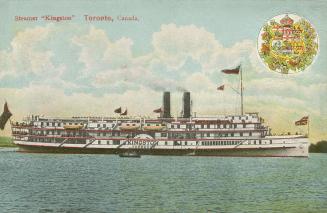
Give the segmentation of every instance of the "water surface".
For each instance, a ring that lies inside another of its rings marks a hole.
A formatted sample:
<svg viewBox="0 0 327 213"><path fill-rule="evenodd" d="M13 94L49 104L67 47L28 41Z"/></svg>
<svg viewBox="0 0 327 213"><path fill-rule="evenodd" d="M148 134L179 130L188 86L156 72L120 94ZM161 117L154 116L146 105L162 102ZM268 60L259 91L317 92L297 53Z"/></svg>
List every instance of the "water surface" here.
<svg viewBox="0 0 327 213"><path fill-rule="evenodd" d="M237 212L327 212L327 154L311 154L309 158L239 158L209 157L181 157L143 156L139 159L131 158L121 158L115 155L92 155L38 154L18 153L12 148L2 148L0 152L0 212L140 212L144 213L165 212Z"/></svg>

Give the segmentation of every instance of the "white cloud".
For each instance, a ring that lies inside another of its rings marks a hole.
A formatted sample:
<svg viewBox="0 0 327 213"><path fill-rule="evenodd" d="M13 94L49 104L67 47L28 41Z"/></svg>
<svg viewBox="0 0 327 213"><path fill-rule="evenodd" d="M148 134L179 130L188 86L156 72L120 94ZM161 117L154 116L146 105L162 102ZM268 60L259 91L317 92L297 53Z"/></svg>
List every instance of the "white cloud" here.
<svg viewBox="0 0 327 213"><path fill-rule="evenodd" d="M128 38L122 38L114 42L110 40L104 30L91 27L88 34L84 35L79 35L72 38L73 43L81 48L81 52L80 54L79 61L85 65L85 72L89 74L106 70L110 67L113 69L118 69L127 65L130 64L130 60L132 59L132 49L133 41Z"/></svg>
<svg viewBox="0 0 327 213"><path fill-rule="evenodd" d="M55 30L52 25L27 29L17 34L12 41L10 49L0 51L0 77L6 74L14 74L18 77L25 72L43 76L42 82L32 83L24 89L0 89L1 94L5 94L15 115L15 119L20 119L24 114L34 113L60 116L83 115L111 115L114 108L119 106L128 107L130 114L144 114L154 116L152 110L161 106L161 91L166 90L172 90L172 113L176 115L181 109L181 93L178 88L184 88L192 92L193 104L193 110L200 114L223 114L230 113L234 114L239 112L239 96L228 87L223 92L215 90L218 84L232 84L228 81L237 81L237 76L226 76L218 70L235 66L242 62L247 66L246 74L249 79L245 79L245 95L246 110L262 112L274 129L281 129L280 123L286 123L285 128L292 124L293 120L310 112L318 124L326 124L319 117L323 111L327 113L323 105L327 102L321 98L321 91L327 90L327 85L322 83L311 84L305 83L302 79L318 78L311 75L303 74L299 77L286 77L273 73L263 72L265 68L258 58L254 41L248 40L240 41L229 47L223 46L213 33L209 32L205 29L194 25L180 26L173 24L161 25L160 31L153 33L151 44L153 49L143 55L133 55L133 40L125 37L115 40L110 39L104 30L92 27L86 32L78 31L69 38L73 46L79 48L78 61L69 61L74 64L81 62L83 66L82 71L87 78L90 90L95 89L103 92L101 97L94 96L91 91L87 93L76 92L83 84L77 81L66 81L62 79L63 74L71 72L69 64L54 65L53 60L59 57L47 48L47 43ZM185 66L190 60L200 66L191 72ZM219 78L212 80L214 74ZM67 96L67 90L73 91Z"/></svg>
<svg viewBox="0 0 327 213"><path fill-rule="evenodd" d="M204 90L205 91L210 91L212 92L216 90L217 85L212 82L204 73L196 72L198 73L194 73L188 76L187 77L184 82L181 82L183 86L183 88L187 88L187 90L193 91L195 92Z"/></svg>
<svg viewBox="0 0 327 213"><path fill-rule="evenodd" d="M131 85L135 84L149 87L152 89L175 89L181 87L188 89L200 89L207 86L201 86L199 85L195 88L195 83L199 84L202 79L196 80L196 77L204 79L206 83L210 83L209 75L221 69L237 65L241 59L254 54L255 46L252 41L246 40L227 48L222 46L212 33L193 25L185 26L177 26L174 24L168 24L161 27L160 31L154 33L152 39L153 51L141 56L133 56L131 48L133 43L130 39L124 38L114 42L109 39L103 30L96 29L92 27L87 35L72 38L74 43L81 47L80 61L84 63L87 70L96 75L93 85L98 86L123 82L127 82ZM188 59L195 61L202 67L198 72L190 77L187 69L181 69ZM163 67L167 72L164 77L156 74L158 67Z"/></svg>
<svg viewBox="0 0 327 213"><path fill-rule="evenodd" d="M30 73L39 74L43 72L54 70L54 66L51 61L51 57L54 57L51 51L46 48L46 42L52 29L51 24L46 27L40 27L28 28L23 31L17 33L13 39L11 43L10 49L0 51L0 72L2 76L5 74L14 74Z"/></svg>
<svg viewBox="0 0 327 213"><path fill-rule="evenodd" d="M200 63L203 69L202 71L206 73L211 73L215 71L237 65L242 62L248 61L255 67L260 67L259 71L262 67L257 56L256 43L250 40L245 40L236 43L230 47L224 47L215 36L214 34L209 32L204 29L193 25L181 26L177 26L174 24L168 24L166 25L162 25L160 31L153 34L152 43L154 50L153 54L163 63L169 67L177 70L183 66L188 58L190 58Z"/></svg>
<svg viewBox="0 0 327 213"><path fill-rule="evenodd" d="M175 69L180 68L188 57L198 61L207 61L214 52L218 51L223 47L215 38L214 34L211 33L202 28L193 25L183 26L178 27L174 24L169 24L167 25L162 25L160 31L153 34L152 40L152 44L154 48L154 53L162 62Z"/></svg>

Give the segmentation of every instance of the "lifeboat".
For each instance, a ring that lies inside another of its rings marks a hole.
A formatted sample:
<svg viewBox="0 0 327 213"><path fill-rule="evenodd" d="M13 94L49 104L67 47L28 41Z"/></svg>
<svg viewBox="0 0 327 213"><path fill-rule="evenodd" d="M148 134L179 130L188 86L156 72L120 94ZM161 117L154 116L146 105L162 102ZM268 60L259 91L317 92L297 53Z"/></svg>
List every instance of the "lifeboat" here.
<svg viewBox="0 0 327 213"><path fill-rule="evenodd" d="M163 129L164 129L165 125L159 124L160 125L155 124L153 125L148 125L150 126L147 125L142 128L145 130L155 131L159 131Z"/></svg>
<svg viewBox="0 0 327 213"><path fill-rule="evenodd" d="M121 130L135 130L139 128L141 126L137 123L123 123L120 127Z"/></svg>
<svg viewBox="0 0 327 213"><path fill-rule="evenodd" d="M78 130L83 128L83 125L77 124L79 125L64 125L64 129L69 130Z"/></svg>

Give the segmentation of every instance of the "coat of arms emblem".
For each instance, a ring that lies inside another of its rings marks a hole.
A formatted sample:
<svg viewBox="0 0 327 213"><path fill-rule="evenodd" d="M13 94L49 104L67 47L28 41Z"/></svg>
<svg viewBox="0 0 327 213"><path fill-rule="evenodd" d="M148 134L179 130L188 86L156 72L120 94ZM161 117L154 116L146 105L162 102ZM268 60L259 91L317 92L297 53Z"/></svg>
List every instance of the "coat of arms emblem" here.
<svg viewBox="0 0 327 213"><path fill-rule="evenodd" d="M318 36L314 28L308 20L293 14L283 14L273 18L262 27L258 39L258 50L260 57L270 70L285 74L290 74L302 72L310 65L311 65L318 51Z"/></svg>

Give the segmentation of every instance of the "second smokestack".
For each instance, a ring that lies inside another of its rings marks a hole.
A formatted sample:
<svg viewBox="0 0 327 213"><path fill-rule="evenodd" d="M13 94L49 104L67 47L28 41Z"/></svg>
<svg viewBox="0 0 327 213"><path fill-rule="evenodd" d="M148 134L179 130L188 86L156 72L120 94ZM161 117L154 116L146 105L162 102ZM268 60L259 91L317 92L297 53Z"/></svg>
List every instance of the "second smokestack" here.
<svg viewBox="0 0 327 213"><path fill-rule="evenodd" d="M185 118L190 118L191 116L191 101L190 92L184 92L183 95L183 113L182 117Z"/></svg>

